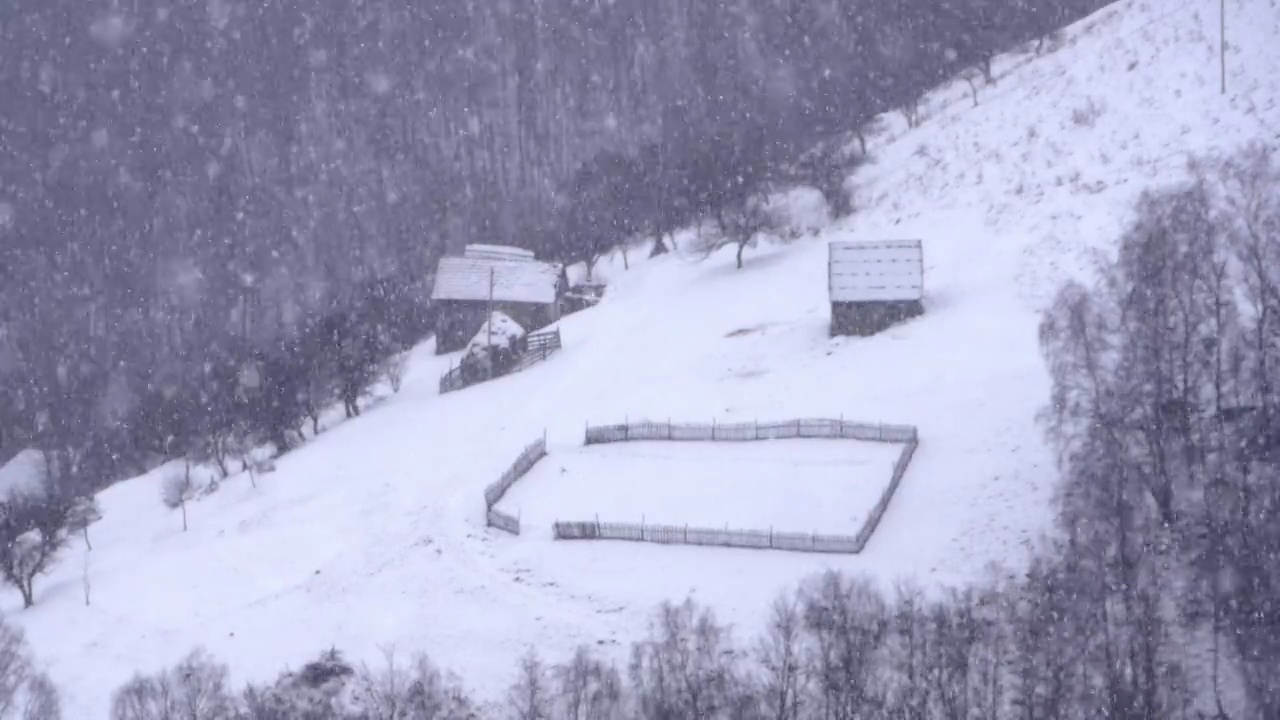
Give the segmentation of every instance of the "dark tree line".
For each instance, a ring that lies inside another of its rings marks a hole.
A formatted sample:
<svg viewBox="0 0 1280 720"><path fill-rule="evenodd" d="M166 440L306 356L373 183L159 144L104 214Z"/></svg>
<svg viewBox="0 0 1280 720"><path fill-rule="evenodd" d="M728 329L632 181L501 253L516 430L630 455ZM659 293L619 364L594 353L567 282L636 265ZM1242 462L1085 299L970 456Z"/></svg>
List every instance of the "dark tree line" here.
<svg viewBox="0 0 1280 720"><path fill-rule="evenodd" d="M73 456L72 465L100 483L196 443L207 424L224 425L236 402L257 403L277 417L263 432L286 446L294 386L313 384L302 369L324 364L300 351L308 332L378 287L394 303L378 332L417 339L425 330L420 311L436 257L467 242L514 242L562 259L590 259L632 233L662 235L697 216L713 216L725 226L743 194L760 191L736 180L735 159L766 157L860 125L957 71L1097 8L1104 0L837 2L833 0L631 0L608 3L561 0L509 3L379 0L356 3L139 0L105 5L78 0L15 0L0 18L0 425L0 448L32 446ZM225 390L249 357L268 365L267 398L232 400ZM353 413L353 384L342 398Z"/></svg>

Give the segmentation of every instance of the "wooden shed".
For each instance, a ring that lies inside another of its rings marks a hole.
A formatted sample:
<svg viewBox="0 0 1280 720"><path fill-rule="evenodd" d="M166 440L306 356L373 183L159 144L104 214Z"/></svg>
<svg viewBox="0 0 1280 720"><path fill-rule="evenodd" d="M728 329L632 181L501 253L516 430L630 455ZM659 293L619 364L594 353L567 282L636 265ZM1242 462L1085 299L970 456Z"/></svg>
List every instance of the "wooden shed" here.
<svg viewBox="0 0 1280 720"><path fill-rule="evenodd" d="M436 316L436 353L447 353L463 349L493 312L502 312L525 328L535 330L556 322L560 315L560 301L564 291L563 272L559 265L536 260L526 251L498 246L468 246L462 257L444 257L438 265L432 295Z"/></svg>
<svg viewBox="0 0 1280 720"><path fill-rule="evenodd" d="M829 293L831 304L831 335L872 335L898 323L923 314L923 256L921 240L860 241L832 242L829 246Z"/></svg>

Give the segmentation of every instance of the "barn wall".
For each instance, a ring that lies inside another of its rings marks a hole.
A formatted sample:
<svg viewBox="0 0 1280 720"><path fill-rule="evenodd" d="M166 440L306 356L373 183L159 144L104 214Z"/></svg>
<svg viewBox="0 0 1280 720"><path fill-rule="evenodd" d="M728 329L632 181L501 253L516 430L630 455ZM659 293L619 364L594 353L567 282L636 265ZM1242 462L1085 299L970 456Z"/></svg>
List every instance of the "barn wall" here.
<svg viewBox="0 0 1280 720"><path fill-rule="evenodd" d="M923 314L923 304L920 300L908 301L876 302L832 302L830 335L835 336L842 335L865 336L873 335L901 322Z"/></svg>

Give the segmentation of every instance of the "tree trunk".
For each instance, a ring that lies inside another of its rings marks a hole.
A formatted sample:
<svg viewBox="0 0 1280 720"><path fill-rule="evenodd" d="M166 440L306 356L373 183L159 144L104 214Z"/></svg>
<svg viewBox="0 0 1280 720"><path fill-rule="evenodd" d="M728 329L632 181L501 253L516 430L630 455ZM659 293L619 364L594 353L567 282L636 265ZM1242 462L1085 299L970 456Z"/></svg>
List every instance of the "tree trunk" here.
<svg viewBox="0 0 1280 720"><path fill-rule="evenodd" d="M87 524L83 529L83 537L88 551L92 550Z"/></svg>
<svg viewBox="0 0 1280 720"><path fill-rule="evenodd" d="M183 530L185 533L188 529L187 514L184 500L180 504L181 511L182 515L183 525Z"/></svg>
<svg viewBox="0 0 1280 720"><path fill-rule="evenodd" d="M17 585L22 597L24 609L28 609L34 606L34 594L33 585L34 577L19 578Z"/></svg>
<svg viewBox="0 0 1280 720"><path fill-rule="evenodd" d="M737 269L743 269L743 254L746 247L746 242L741 242L737 244L736 263Z"/></svg>
<svg viewBox="0 0 1280 720"><path fill-rule="evenodd" d="M655 241L652 249L649 255L650 259L669 252L669 250L666 246L663 239L663 234L660 232L655 235Z"/></svg>

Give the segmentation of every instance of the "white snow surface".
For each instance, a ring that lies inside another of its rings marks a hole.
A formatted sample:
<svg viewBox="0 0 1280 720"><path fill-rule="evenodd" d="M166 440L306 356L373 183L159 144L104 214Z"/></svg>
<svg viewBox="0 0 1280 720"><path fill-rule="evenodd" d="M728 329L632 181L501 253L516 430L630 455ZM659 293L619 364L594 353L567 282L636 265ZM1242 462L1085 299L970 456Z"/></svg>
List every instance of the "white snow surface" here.
<svg viewBox="0 0 1280 720"><path fill-rule="evenodd" d="M546 542L551 536L551 523L565 520L681 525L699 528L855 535L889 483L894 465L902 449L900 444L818 439L745 442L641 442L550 448L550 454L510 489L498 505L498 509L521 519L521 541Z"/></svg>
<svg viewBox="0 0 1280 720"><path fill-rule="evenodd" d="M1229 0L1228 93L1218 94L1217 0L1128 1L1115 4L1068 30L1065 44L1046 56L1010 55L997 63L998 84L982 90L975 109L962 82L937 90L924 105L924 125L911 131L890 116L870 147L876 161L854 177L856 215L787 246L752 250L744 271L733 270L732 249L702 262L674 255L602 268L611 289L599 306L563 320L563 352L522 372L439 397L436 379L457 357L435 357L429 344L415 350L403 391L289 454L253 489L242 474L188 507L191 531L159 502L162 469L104 491L91 554L73 543L37 589L37 607L23 612L16 593L5 591L0 609L26 630L42 662L63 691L67 717L105 717L111 692L135 670L155 671L200 644L231 664L236 680L266 680L334 645L358 660L376 662L382 645L428 652L484 698L497 699L513 677L516 658L528 645L557 660L579 643L597 644L620 659L659 601L694 596L747 636L756 633L775 594L825 567L939 585L972 582L992 562L1015 564L1050 523L1055 461L1035 420L1049 386L1037 345L1038 314L1062 279L1085 272L1084 250L1113 244L1140 190L1184 178L1188 154L1226 152L1252 140L1277 141L1280 130L1280 9L1275 0ZM625 418L742 421L842 414L851 420L915 424L922 439L911 468L865 552L850 557L606 542L552 543L487 530L482 492L545 429L551 443L550 468L580 440L584 421L613 422ZM827 338L826 241L913 237L925 240L926 315L872 338ZM80 583L88 556L93 605L85 607Z"/></svg>

